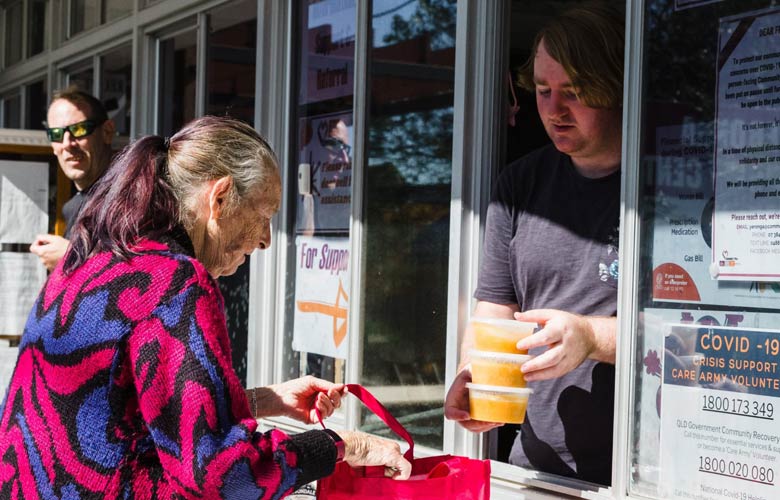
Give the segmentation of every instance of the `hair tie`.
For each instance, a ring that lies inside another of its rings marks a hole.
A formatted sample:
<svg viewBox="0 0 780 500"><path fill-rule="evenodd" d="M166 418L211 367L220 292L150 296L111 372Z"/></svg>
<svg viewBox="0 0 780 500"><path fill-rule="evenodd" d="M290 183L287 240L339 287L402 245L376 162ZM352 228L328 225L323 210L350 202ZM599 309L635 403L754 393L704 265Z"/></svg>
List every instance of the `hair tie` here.
<svg viewBox="0 0 780 500"><path fill-rule="evenodd" d="M169 149L170 145L170 139L169 137L165 137L164 140L164 147L167 151Z"/></svg>

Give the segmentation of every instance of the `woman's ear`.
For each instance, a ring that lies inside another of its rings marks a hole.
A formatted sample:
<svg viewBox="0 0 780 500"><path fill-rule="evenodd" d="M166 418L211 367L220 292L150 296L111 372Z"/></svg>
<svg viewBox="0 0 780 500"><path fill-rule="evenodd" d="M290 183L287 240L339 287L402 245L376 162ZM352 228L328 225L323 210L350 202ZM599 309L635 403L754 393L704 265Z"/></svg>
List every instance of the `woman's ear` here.
<svg viewBox="0 0 780 500"><path fill-rule="evenodd" d="M227 176L210 181L207 191L207 196L210 220L218 220L223 216L233 187L232 177Z"/></svg>

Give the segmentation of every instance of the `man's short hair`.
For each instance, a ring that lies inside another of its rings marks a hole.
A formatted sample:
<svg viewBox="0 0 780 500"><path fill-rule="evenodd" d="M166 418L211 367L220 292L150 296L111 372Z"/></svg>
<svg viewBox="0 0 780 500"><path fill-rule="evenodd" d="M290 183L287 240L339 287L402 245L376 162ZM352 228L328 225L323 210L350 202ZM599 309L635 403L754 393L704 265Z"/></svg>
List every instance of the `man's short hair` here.
<svg viewBox="0 0 780 500"><path fill-rule="evenodd" d="M78 107L86 105L89 109L88 117L100 124L108 120L108 115L106 110L101 101L92 95L80 90L76 85L72 85L67 88L55 91L49 106L56 101L62 99L67 101Z"/></svg>
<svg viewBox="0 0 780 500"><path fill-rule="evenodd" d="M520 68L518 74L518 85L531 92L535 91L533 76L535 58L539 44L543 39L545 48L549 55L563 67L576 90L578 99L587 106L597 108L617 108L622 106L625 27L624 15L613 8L601 2L594 2L571 8L553 19L539 31L535 38L529 59Z"/></svg>

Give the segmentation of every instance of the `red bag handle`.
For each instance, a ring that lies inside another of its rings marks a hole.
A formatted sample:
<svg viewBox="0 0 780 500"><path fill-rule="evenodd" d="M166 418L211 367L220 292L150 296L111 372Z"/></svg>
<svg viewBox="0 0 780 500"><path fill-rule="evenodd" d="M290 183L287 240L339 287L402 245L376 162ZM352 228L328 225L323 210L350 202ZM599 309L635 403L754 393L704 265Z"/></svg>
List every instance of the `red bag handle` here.
<svg viewBox="0 0 780 500"><path fill-rule="evenodd" d="M347 391L356 397L370 410L376 415L397 435L403 439L408 443L409 448L404 454L404 458L412 463L413 457L414 442L412 437L399 421L367 390L359 384L346 384ZM318 419L323 428L325 428L319 409L315 409Z"/></svg>

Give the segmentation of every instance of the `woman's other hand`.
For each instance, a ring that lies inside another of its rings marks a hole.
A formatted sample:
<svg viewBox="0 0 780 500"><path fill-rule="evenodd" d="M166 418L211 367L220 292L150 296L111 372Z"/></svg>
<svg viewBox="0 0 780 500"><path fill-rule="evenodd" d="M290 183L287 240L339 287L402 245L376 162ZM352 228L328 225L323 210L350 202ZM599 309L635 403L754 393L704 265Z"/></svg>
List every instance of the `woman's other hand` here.
<svg viewBox="0 0 780 500"><path fill-rule="evenodd" d="M337 384L311 376L306 376L278 384L269 386L265 388L273 393L274 398L268 393L269 399L261 398L259 392L263 389L258 389L258 413L266 415L255 415L258 417L263 416L280 415L287 416L307 424L319 422L315 408L319 410L323 418L329 417L335 410L341 406L341 399L346 392L345 384ZM263 407L265 405L271 408L276 408L275 413L267 413Z"/></svg>
<svg viewBox="0 0 780 500"><path fill-rule="evenodd" d="M401 480L409 479L412 466L403 456L397 442L358 431L342 431L337 431L345 443L345 454L344 461L353 467L362 466L384 466L386 477Z"/></svg>

